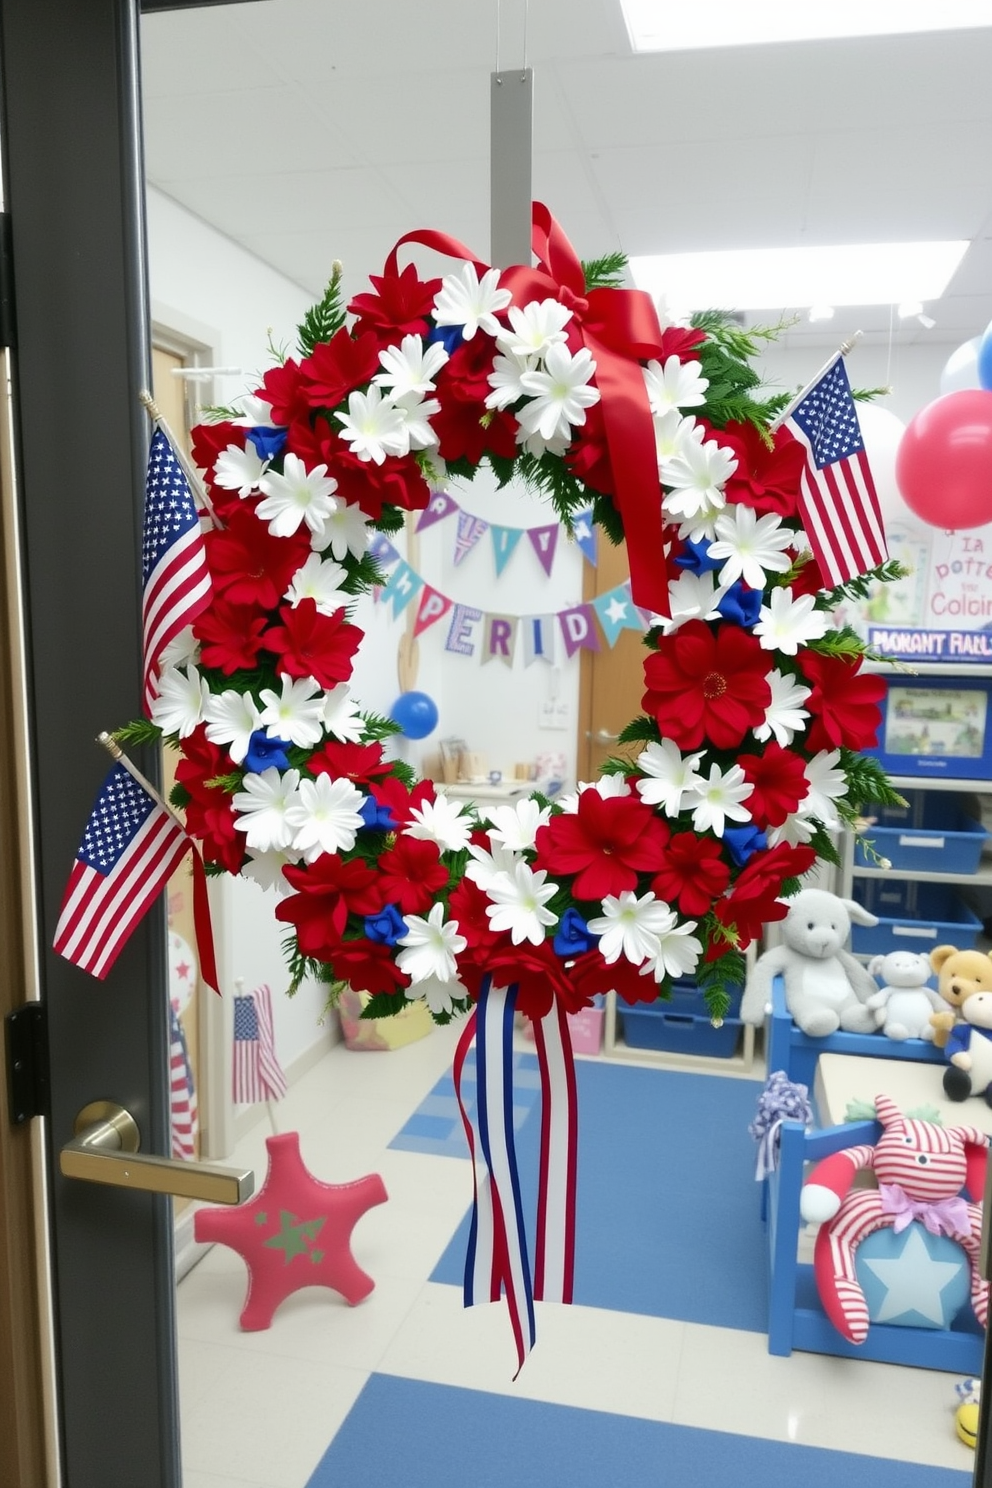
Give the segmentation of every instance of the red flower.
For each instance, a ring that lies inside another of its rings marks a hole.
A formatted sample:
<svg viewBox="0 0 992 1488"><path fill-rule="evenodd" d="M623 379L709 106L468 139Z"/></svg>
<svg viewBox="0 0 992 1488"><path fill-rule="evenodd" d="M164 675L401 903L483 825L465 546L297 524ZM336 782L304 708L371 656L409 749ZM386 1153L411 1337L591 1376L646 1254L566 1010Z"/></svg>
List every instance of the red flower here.
<svg viewBox="0 0 992 1488"><path fill-rule="evenodd" d="M691 359L690 353L707 340L706 333L698 328L672 326L663 329L661 340L661 350L659 358L662 364L673 354L683 361Z"/></svg>
<svg viewBox="0 0 992 1488"><path fill-rule="evenodd" d="M335 334L330 342L317 344L310 356L301 363L300 370L304 385L304 394L311 406L333 408L344 401L350 392L367 384L379 368L377 339L373 333L362 334L354 338L345 327Z"/></svg>
<svg viewBox="0 0 992 1488"><path fill-rule="evenodd" d="M577 812L555 816L537 832L538 863L553 873L575 874L573 892L577 899L598 900L636 887L639 872L655 870L661 866L663 849L669 837L668 828L637 797L612 797L605 801L594 788L580 793Z"/></svg>
<svg viewBox="0 0 992 1488"><path fill-rule="evenodd" d="M629 1004L655 1001L659 994L659 986L652 974L641 975L639 969L622 956L612 965L607 965L598 949L593 949L577 958L570 969L570 976L575 993L583 998L583 1005L588 1005L593 997L614 990L621 999Z"/></svg>
<svg viewBox="0 0 992 1488"><path fill-rule="evenodd" d="M403 914L426 914L430 908L436 891L447 886L449 878L448 871L440 861L440 849L436 843L401 835L396 838L394 846L379 859L379 888L385 904L395 904Z"/></svg>
<svg viewBox="0 0 992 1488"><path fill-rule="evenodd" d="M191 797L183 810L188 831L201 842L205 860L221 864L228 872L238 873L245 860L245 835L236 830L232 796L221 787L205 785L207 781L228 773L231 764L225 752L206 738L205 725L201 725L182 742L182 753L176 765L176 781Z"/></svg>
<svg viewBox="0 0 992 1488"><path fill-rule="evenodd" d="M792 590L794 598L811 594L815 595L830 587L825 581L816 559L809 555L807 550L802 550L807 553L807 558L798 573L790 582L789 586Z"/></svg>
<svg viewBox="0 0 992 1488"><path fill-rule="evenodd" d="M219 597L193 622L194 635L201 643L201 661L205 666L218 668L229 676L240 670L252 670L257 664L258 653L262 646L262 636L267 622L264 615L259 615L252 607L231 605Z"/></svg>
<svg viewBox="0 0 992 1488"><path fill-rule="evenodd" d="M380 465L359 460L342 441L337 444L333 460L328 462L338 483L337 497L351 504L360 506L364 514L374 521L380 518L385 504L412 511L425 509L429 502L431 490L413 454L402 457L389 457Z"/></svg>
<svg viewBox="0 0 992 1488"><path fill-rule="evenodd" d="M373 331L381 345L398 343L405 334L427 335L434 300L441 286L441 279L421 281L413 264L409 264L397 275L370 276L370 281L377 293L356 295L348 306L348 311L357 318L356 333Z"/></svg>
<svg viewBox="0 0 992 1488"><path fill-rule="evenodd" d="M783 843L770 850L753 854L739 876L729 896L714 905L714 914L723 925L736 927L741 949L759 937L765 924L784 918L789 907L778 898L785 880L799 877L810 869L816 861L816 852L810 847Z"/></svg>
<svg viewBox="0 0 992 1488"><path fill-rule="evenodd" d="M257 518L251 504L243 502L231 513L226 529L207 531L204 535L208 561L215 591L233 605L253 605L267 611L276 608L297 570L305 561L310 551L308 530L291 538L273 537L265 523Z"/></svg>
<svg viewBox="0 0 992 1488"><path fill-rule="evenodd" d="M736 760L754 789L744 804L753 817L761 826L780 826L808 794L808 784L804 772L805 761L801 756L773 742L768 742L760 755L742 754Z"/></svg>
<svg viewBox="0 0 992 1488"><path fill-rule="evenodd" d="M350 912L364 916L378 911L383 905L376 869L357 859L345 862L338 854L323 854L307 867L285 867L284 876L297 892L279 903L275 910L276 919L296 925L299 948L306 955L329 961L341 944Z"/></svg>
<svg viewBox="0 0 992 1488"><path fill-rule="evenodd" d="M378 805L388 808L397 830L401 830L411 819L411 811L427 800L435 800L434 782L427 780L420 781L411 789L395 776L391 776L378 780L370 780L371 792Z"/></svg>
<svg viewBox="0 0 992 1488"><path fill-rule="evenodd" d="M656 718L663 737L669 737L682 749L696 749L706 741L723 750L736 747L749 729L761 724L771 697L767 674L770 660L757 639L737 626L722 624L714 634L702 620L692 620L661 641L659 650L650 654L643 665L648 688L641 705Z"/></svg>
<svg viewBox="0 0 992 1488"><path fill-rule="evenodd" d="M393 769L391 763L383 760L383 748L379 743L359 744L328 740L320 751L313 754L307 762L308 771L316 775L327 774L335 778L347 778L355 782L367 783L374 779L388 777Z"/></svg>
<svg viewBox="0 0 992 1488"><path fill-rule="evenodd" d="M466 458L476 466L487 452L510 460L518 454L516 442L516 421L509 412L484 410L484 399L491 390L487 379L492 369L493 345L486 335L479 335L459 346L439 373L436 385L442 406L440 412L432 417L431 424L439 440L439 453L445 461Z"/></svg>
<svg viewBox="0 0 992 1488"><path fill-rule="evenodd" d="M352 659L362 640L363 630L345 621L343 608L330 616L320 613L313 599L304 599L294 608L283 606L279 613L283 623L270 629L265 636L265 648L276 654L280 670L291 676L299 678L313 677L320 686L330 689L349 678L352 672Z"/></svg>
<svg viewBox="0 0 992 1488"><path fill-rule="evenodd" d="M300 365L294 358L288 358L284 363L268 370L262 378L263 386L256 395L271 405L273 424L282 427L291 425L295 419L306 416L309 410L305 395Z"/></svg>
<svg viewBox="0 0 992 1488"><path fill-rule="evenodd" d="M854 750L868 749L875 745L881 716L878 704L886 693L885 679L875 675L859 675L861 658L826 656L803 648L798 655L801 668L813 691L804 705L813 716L806 739L807 746L812 753L844 747Z"/></svg>
<svg viewBox="0 0 992 1488"><path fill-rule="evenodd" d="M610 496L616 492L612 461L606 436L601 404L596 404L586 410L586 422L573 430L573 442L564 457L566 465L582 482L597 491Z"/></svg>
<svg viewBox="0 0 992 1488"><path fill-rule="evenodd" d="M343 941L332 948L327 959L335 979L346 983L354 989L374 995L378 993L395 993L409 985L409 978L399 970L388 946L381 943L371 942L363 937L355 940Z"/></svg>
<svg viewBox="0 0 992 1488"><path fill-rule="evenodd" d="M751 506L761 515L773 513L785 519L794 517L797 510L801 474L805 465L806 453L802 446L787 429L781 428L773 436L774 442L771 449L756 427L750 424L728 423L720 433L720 443L731 449L738 462L736 470L727 481L725 492L727 502L740 502Z"/></svg>
<svg viewBox="0 0 992 1488"><path fill-rule="evenodd" d="M722 858L719 844L710 838L698 836L694 833L679 833L671 838L664 850L661 869L652 881L651 888L658 897L669 904L677 903L683 914L690 916L701 916L709 912L713 904L725 891L730 879L730 867Z"/></svg>
<svg viewBox="0 0 992 1488"><path fill-rule="evenodd" d="M529 943L513 946L508 933L500 936L496 946L464 951L459 959L459 975L471 996L477 1001L483 978L490 974L496 986L518 985L519 990L516 1007L524 1015L536 1020L542 1018L550 1009L556 996L570 1012L586 1005L586 999L575 990L568 972L547 941L535 946Z"/></svg>
<svg viewBox="0 0 992 1488"><path fill-rule="evenodd" d="M449 900L450 916L457 920L460 933L467 939L470 952L495 946L501 937L492 928L486 909L492 902L472 879L463 878L451 894Z"/></svg>

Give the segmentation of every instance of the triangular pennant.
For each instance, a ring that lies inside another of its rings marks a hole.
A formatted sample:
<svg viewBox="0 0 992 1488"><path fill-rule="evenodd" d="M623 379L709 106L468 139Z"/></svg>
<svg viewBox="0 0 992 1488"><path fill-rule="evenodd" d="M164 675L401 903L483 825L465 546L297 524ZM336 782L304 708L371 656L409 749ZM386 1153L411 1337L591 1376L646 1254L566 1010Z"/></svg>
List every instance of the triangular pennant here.
<svg viewBox="0 0 992 1488"><path fill-rule="evenodd" d="M497 577L501 575L523 534L524 529L491 525L490 529Z"/></svg>
<svg viewBox="0 0 992 1488"><path fill-rule="evenodd" d="M597 565L597 532L592 520L592 507L575 515L572 521L572 531L574 539L588 562L594 567Z"/></svg>
<svg viewBox="0 0 992 1488"><path fill-rule="evenodd" d="M368 555L372 558L381 566L390 564L399 558L399 552L387 537L382 532L374 532L371 537L368 548Z"/></svg>
<svg viewBox="0 0 992 1488"><path fill-rule="evenodd" d="M611 650L620 632L625 629L635 629L642 632L645 628L640 612L632 601L628 584L623 584L591 600L599 622Z"/></svg>
<svg viewBox="0 0 992 1488"><path fill-rule="evenodd" d="M601 648L595 624L593 608L591 604L583 604L559 613L558 617L567 657L571 658L578 649L585 649L598 652Z"/></svg>
<svg viewBox="0 0 992 1488"><path fill-rule="evenodd" d="M410 567L405 561L401 559L382 591L380 598L383 604L392 603L394 617L398 617L403 611L417 592L422 588L424 582Z"/></svg>
<svg viewBox="0 0 992 1488"><path fill-rule="evenodd" d="M521 617L520 625L524 644L524 666L528 667L537 660L550 665L554 664L556 651L554 615L547 615L530 615Z"/></svg>
<svg viewBox="0 0 992 1488"><path fill-rule="evenodd" d="M434 491L431 495L428 505L421 514L415 529L417 533L422 531L442 520L458 509L457 504L452 497L443 491Z"/></svg>
<svg viewBox="0 0 992 1488"><path fill-rule="evenodd" d="M473 626L482 619L483 612L472 607L457 604L453 606L451 622L445 645L446 650L453 653L472 657L475 651L476 639L473 633Z"/></svg>
<svg viewBox="0 0 992 1488"><path fill-rule="evenodd" d="M558 524L527 529L528 537L539 560L546 574L550 577L556 549L559 532Z"/></svg>
<svg viewBox="0 0 992 1488"><path fill-rule="evenodd" d="M425 584L419 603L413 633L414 639L430 626L442 618L451 608L452 600L441 594L429 584Z"/></svg>
<svg viewBox="0 0 992 1488"><path fill-rule="evenodd" d="M484 628L483 663L496 658L512 669L518 625L518 618L510 615L496 614L486 614Z"/></svg>
<svg viewBox="0 0 992 1488"><path fill-rule="evenodd" d="M454 556L454 565L459 565L488 529L489 525L486 521L463 511L459 510L458 515L458 528L455 545Z"/></svg>

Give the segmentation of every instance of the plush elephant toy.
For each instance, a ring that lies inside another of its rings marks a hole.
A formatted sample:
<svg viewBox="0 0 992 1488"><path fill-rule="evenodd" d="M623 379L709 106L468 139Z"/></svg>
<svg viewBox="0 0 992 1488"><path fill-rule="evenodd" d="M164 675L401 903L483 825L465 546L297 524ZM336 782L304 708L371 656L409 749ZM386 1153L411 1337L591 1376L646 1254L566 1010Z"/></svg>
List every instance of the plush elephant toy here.
<svg viewBox="0 0 992 1488"><path fill-rule="evenodd" d="M783 975L787 1007L799 1028L810 1036L824 1036L840 1029L853 1032L876 1032L876 1013L865 1004L878 989L867 969L845 949L852 922L867 926L877 925L878 919L852 900L844 900L822 889L803 889L791 900L788 912L781 924L784 943L761 954L747 980L741 1010L742 1021L755 1025L762 1023L775 975Z"/></svg>

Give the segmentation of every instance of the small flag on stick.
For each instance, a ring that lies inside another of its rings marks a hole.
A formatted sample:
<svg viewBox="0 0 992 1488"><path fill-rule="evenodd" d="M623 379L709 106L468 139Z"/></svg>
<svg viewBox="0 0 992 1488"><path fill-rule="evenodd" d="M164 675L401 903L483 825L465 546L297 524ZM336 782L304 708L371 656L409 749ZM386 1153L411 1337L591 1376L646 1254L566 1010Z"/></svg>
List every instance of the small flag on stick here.
<svg viewBox="0 0 992 1488"><path fill-rule="evenodd" d="M234 1011L233 1100L238 1104L248 1104L268 1100L278 1100L286 1094L286 1081L275 1051L271 996L269 987L263 984L250 994L234 996Z"/></svg>
<svg viewBox="0 0 992 1488"><path fill-rule="evenodd" d="M170 1084L171 1148L173 1158L191 1161L197 1156L195 1147L198 1125L198 1111L193 1074L182 1024L174 1006L170 1002Z"/></svg>

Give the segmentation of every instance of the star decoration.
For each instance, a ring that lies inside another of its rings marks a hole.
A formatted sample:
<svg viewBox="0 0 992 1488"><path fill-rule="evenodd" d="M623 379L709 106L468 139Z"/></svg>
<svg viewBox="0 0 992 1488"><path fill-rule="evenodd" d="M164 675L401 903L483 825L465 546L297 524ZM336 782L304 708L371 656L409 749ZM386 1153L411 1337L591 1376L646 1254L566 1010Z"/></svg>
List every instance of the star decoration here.
<svg viewBox="0 0 992 1488"><path fill-rule="evenodd" d="M864 1267L881 1283L877 1295L865 1287L873 1320L879 1322L915 1323L938 1328L947 1328L967 1294L965 1254L951 1242L928 1245L925 1232L914 1222L900 1238L892 1236L886 1248L890 1254L869 1257L861 1252L857 1266ZM955 1297L947 1290L957 1281L964 1297ZM958 1260L941 1258L953 1253L958 1250Z"/></svg>
<svg viewBox="0 0 992 1488"><path fill-rule="evenodd" d="M350 1305L356 1305L372 1292L375 1283L357 1264L351 1252L351 1234L357 1221L371 1208L386 1201L387 1192L380 1175L369 1175L348 1184L329 1184L316 1179L303 1164L297 1131L267 1137L268 1171L260 1192L249 1202L241 1206L201 1209L194 1216L195 1240L224 1244L242 1255L249 1272L248 1292L239 1323L244 1331L268 1329L279 1303L302 1287L326 1286L340 1293Z"/></svg>
<svg viewBox="0 0 992 1488"><path fill-rule="evenodd" d="M625 620L627 615L627 604L614 597L607 608L606 612L606 616L611 623L615 624L622 620Z"/></svg>

